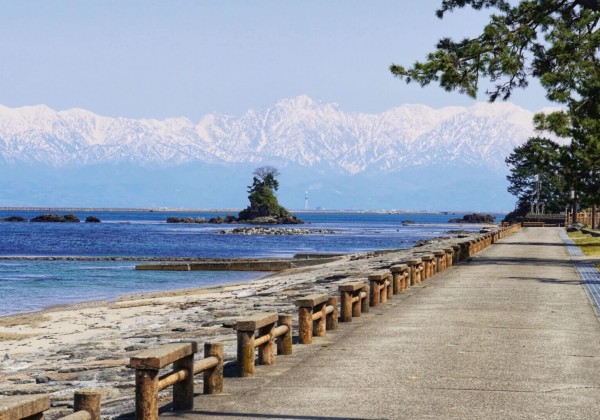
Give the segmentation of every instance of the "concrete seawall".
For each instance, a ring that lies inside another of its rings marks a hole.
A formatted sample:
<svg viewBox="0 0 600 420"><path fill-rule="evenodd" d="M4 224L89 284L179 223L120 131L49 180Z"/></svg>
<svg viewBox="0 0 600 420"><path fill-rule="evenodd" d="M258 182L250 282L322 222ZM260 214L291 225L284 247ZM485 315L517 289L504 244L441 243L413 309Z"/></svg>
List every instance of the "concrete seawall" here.
<svg viewBox="0 0 600 420"><path fill-rule="evenodd" d="M145 271L151 270L158 271L254 271L275 272L293 268L306 267L322 264L339 260L340 256L325 257L316 255L283 260L280 259L276 260L263 259L255 260L238 260L234 259L225 261L221 260L217 261L209 261L184 263L154 264L144 264L136 265L135 269Z"/></svg>

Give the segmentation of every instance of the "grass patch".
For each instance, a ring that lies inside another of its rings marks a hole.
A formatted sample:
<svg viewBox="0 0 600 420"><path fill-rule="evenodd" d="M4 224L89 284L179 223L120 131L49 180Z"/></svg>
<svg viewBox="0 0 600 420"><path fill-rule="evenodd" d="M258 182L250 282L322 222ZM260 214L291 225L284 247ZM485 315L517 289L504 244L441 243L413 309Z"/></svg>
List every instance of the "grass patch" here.
<svg viewBox="0 0 600 420"><path fill-rule="evenodd" d="M581 232L569 232L568 235L574 242L582 251L586 256L600 256L600 237L593 237L590 235L584 234Z"/></svg>

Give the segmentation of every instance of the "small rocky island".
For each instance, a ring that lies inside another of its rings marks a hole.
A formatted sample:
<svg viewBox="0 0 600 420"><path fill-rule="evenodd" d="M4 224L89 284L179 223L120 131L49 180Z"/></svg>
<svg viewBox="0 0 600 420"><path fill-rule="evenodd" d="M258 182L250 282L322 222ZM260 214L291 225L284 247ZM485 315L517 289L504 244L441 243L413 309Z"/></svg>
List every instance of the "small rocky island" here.
<svg viewBox="0 0 600 420"><path fill-rule="evenodd" d="M224 217L216 217L212 218L207 221L203 218L198 218L194 219L190 217L181 218L175 217L171 217L167 218L167 223L215 223L220 224L224 223L231 224L239 223L248 224L303 224L303 221L290 213L287 209L280 205L275 194L279 187L279 183L276 179L280 172L272 166L265 166L256 169L253 173L254 176L252 185L248 187L248 198L250 203L248 207L240 212L237 218L231 215Z"/></svg>

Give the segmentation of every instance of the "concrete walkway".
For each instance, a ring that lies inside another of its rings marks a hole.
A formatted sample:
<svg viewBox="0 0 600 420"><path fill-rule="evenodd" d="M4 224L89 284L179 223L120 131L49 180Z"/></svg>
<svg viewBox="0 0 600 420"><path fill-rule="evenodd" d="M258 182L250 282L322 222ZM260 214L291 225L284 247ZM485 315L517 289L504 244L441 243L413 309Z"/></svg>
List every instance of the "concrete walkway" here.
<svg viewBox="0 0 600 420"><path fill-rule="evenodd" d="M483 251L470 261L445 271L365 315L314 341L310 346L294 345L294 356L278 356L275 366L258 366L255 378L225 378L225 394L216 396L196 396L194 412L164 414L175 418L272 419L360 418L371 419L425 418L488 419L498 418L547 419L600 419L600 324L556 228L528 228Z"/></svg>

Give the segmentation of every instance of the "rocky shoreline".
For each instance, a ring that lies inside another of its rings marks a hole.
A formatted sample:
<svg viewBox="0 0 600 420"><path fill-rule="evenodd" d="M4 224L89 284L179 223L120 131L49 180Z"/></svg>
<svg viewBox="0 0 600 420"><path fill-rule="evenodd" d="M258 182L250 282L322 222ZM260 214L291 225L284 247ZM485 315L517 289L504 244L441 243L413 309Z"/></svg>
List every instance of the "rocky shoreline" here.
<svg viewBox="0 0 600 420"><path fill-rule="evenodd" d="M112 418L133 410L134 372L127 367L129 358L141 350L176 341L193 339L199 342L216 341L225 343L225 356L227 361L235 360L236 353L236 335L233 327L239 318L258 312L296 313L295 299L314 293L338 294L338 284L350 281L364 281L369 273L406 259L413 255L442 248L464 240L465 234L461 240L457 237L429 240L412 249L346 255L338 260L315 266L290 269L253 281L216 287L124 296L113 302L98 302L53 308L38 312L4 317L0 317L0 395L50 393L53 407L45 418L52 420L68 413L74 391L81 388L96 388L102 392L102 418ZM471 237L480 235L472 232ZM201 375L196 380L201 383Z"/></svg>
<svg viewBox="0 0 600 420"><path fill-rule="evenodd" d="M310 229L288 228L277 228L257 226L255 227L242 227L229 230L222 230L217 233L222 234L228 234L251 235L298 235L321 234L334 234L339 233L335 230L329 229Z"/></svg>

